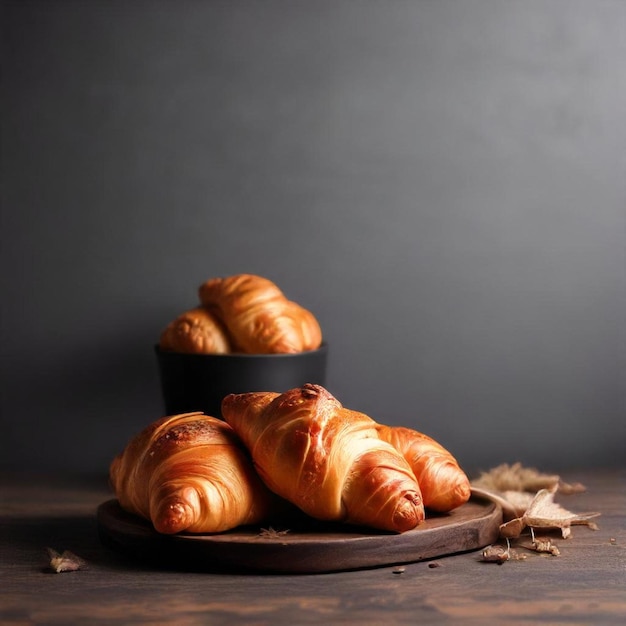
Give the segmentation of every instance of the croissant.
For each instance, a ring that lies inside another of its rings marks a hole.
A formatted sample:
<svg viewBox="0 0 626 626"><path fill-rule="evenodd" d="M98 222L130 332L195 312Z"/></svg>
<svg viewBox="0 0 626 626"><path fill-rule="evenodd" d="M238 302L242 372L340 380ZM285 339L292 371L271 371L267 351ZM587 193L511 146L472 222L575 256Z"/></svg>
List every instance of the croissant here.
<svg viewBox="0 0 626 626"><path fill-rule="evenodd" d="M197 412L164 417L151 424L133 438L122 452L114 458L110 466L110 480L121 507L127 511L151 521L156 531L167 534L185 531L195 533L214 533L228 530L240 525L257 523L268 515L275 504L274 495L269 492L256 473L246 451L232 429L219 419Z"/></svg>
<svg viewBox="0 0 626 626"><path fill-rule="evenodd" d="M418 484L406 460L389 444L378 437L374 420L362 413L347 409L325 389L319 385L308 384L281 394L267 392L232 394L222 400L222 416L235 430L250 452L257 471L268 487L312 517L321 520L344 522L397 532L402 532L416 527L424 518L424 509Z"/></svg>
<svg viewBox="0 0 626 626"><path fill-rule="evenodd" d="M216 354L223 354L231 351L230 343L223 325L207 310L202 307L197 307L183 313L168 324L161 334L159 344L162 349L183 353Z"/></svg>
<svg viewBox="0 0 626 626"><path fill-rule="evenodd" d="M241 274L224 278L213 278L200 285L198 292L201 304L214 313L226 326L234 342L243 353L292 353L316 349L321 345L322 335L318 321L311 312L292 301L288 300L278 286L268 279L250 274Z"/></svg>
<svg viewBox="0 0 626 626"><path fill-rule="evenodd" d="M379 424L377 428L379 437L393 446L405 457L413 471L419 483L425 507L438 512L447 512L465 503L470 498L470 486L469 479L460 467L453 455L436 441L424 434L412 429L403 427L393 427Z"/></svg>

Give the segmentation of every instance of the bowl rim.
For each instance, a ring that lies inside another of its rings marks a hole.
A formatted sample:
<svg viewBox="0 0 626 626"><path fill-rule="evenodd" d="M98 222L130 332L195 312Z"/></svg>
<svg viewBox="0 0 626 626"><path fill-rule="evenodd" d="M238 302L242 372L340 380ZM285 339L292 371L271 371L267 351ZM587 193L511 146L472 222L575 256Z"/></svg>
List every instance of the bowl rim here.
<svg viewBox="0 0 626 626"><path fill-rule="evenodd" d="M321 345L317 349L291 353L238 353L240 352L219 354L217 353L192 353L178 352L171 350L162 349L158 343L154 343L154 349L157 356L162 357L190 358L197 359L217 359L248 360L273 359L295 359L310 356L314 356L328 353L328 344L324 340Z"/></svg>

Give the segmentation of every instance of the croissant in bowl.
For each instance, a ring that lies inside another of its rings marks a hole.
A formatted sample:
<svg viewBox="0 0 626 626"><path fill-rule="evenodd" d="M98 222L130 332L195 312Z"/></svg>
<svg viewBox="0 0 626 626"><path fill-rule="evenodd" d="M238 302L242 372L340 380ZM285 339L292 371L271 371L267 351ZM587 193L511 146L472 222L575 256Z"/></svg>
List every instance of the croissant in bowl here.
<svg viewBox="0 0 626 626"><path fill-rule="evenodd" d="M275 283L268 279L250 274L241 274L224 278L211 278L200 286L198 291L201 304L221 321L227 329L233 344L240 352L257 354L272 353L292 353L318 349L322 341L322 333L318 321L310 311L287 298Z"/></svg>
<svg viewBox="0 0 626 626"><path fill-rule="evenodd" d="M159 343L162 349L181 353L202 354L225 354L231 352L231 346L226 330L216 317L203 307L197 307L181 314L166 326L161 334Z"/></svg>
<svg viewBox="0 0 626 626"><path fill-rule="evenodd" d="M290 354L319 349L322 343L322 332L319 323L312 312L286 297L276 284L266 278L251 274L240 274L223 278L212 278L204 282L198 289L199 305L183 313L169 323L160 335L159 346L162 350L196 354L225 354L232 353L255 354Z"/></svg>

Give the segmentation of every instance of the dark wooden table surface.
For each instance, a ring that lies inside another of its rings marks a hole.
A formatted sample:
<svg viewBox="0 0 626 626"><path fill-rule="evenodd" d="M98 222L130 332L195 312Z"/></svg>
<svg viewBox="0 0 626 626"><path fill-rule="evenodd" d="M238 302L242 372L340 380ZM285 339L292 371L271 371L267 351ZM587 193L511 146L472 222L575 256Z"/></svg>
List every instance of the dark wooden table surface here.
<svg viewBox="0 0 626 626"><path fill-rule="evenodd" d="M414 563L348 572L307 575L277 575L175 571L143 563L105 547L98 536L95 512L99 504L113 497L104 478L2 476L0 483L0 623L5 624L260 624L437 624L441 623L510 624L585 624L626 623L626 470L570 472L561 478L584 483L587 492L557 499L574 512L600 511L597 530L575 525L568 541L554 536L561 555L551 556L528 552L526 558L501 564L481 562L481 550ZM86 569L58 574L48 569L48 546L60 552L68 549L86 561Z"/></svg>

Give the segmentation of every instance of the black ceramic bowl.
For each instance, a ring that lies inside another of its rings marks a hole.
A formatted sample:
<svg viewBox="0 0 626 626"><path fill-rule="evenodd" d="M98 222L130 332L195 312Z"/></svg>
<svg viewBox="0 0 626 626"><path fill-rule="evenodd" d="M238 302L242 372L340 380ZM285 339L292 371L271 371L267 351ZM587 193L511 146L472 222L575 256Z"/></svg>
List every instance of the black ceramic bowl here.
<svg viewBox="0 0 626 626"><path fill-rule="evenodd" d="M155 347L166 414L171 415L198 410L221 419L221 401L227 394L261 391L283 392L307 383L325 385L328 348L324 343L318 350L289 354L185 354L162 350L157 345Z"/></svg>

